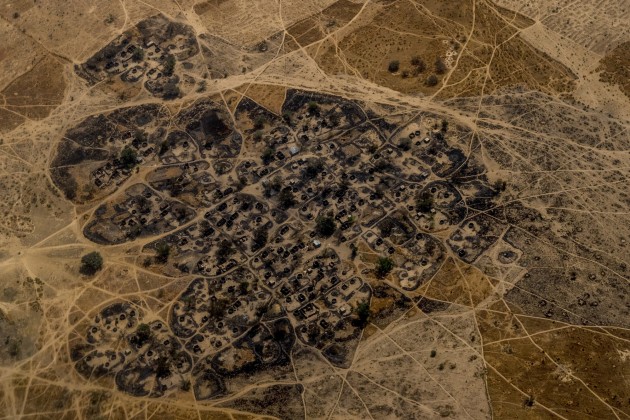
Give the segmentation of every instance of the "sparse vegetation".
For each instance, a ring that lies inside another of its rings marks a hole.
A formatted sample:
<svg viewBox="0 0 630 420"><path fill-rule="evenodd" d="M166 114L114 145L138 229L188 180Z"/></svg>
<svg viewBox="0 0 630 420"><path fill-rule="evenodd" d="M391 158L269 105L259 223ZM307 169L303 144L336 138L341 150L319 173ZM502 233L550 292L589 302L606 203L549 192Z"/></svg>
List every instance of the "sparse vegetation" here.
<svg viewBox="0 0 630 420"><path fill-rule="evenodd" d="M411 64L413 67L413 71L414 75L418 75L426 70L426 65L422 58L418 56L414 56L411 60Z"/></svg>
<svg viewBox="0 0 630 420"><path fill-rule="evenodd" d="M99 252L94 251L89 253L85 255L81 258L81 262L80 273L87 275L92 275L101 270L103 265L103 259Z"/></svg>
<svg viewBox="0 0 630 420"><path fill-rule="evenodd" d="M390 73L394 73L398 72L399 68L400 68L400 64L398 60L392 60L394 61L390 61L388 65L388 70Z"/></svg>
<svg viewBox="0 0 630 420"><path fill-rule="evenodd" d="M437 85L439 81L436 75L434 74L432 74L426 79L425 84L430 87L433 87Z"/></svg>

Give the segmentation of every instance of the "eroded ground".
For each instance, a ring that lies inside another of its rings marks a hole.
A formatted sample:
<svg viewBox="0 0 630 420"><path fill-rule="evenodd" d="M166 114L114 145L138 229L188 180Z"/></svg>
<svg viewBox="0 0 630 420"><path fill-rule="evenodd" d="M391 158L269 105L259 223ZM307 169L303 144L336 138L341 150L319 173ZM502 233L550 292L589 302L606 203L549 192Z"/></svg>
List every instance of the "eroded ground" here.
<svg viewBox="0 0 630 420"><path fill-rule="evenodd" d="M591 3L484 1L335 1L289 2L188 1L152 2L105 1L94 7L72 2L19 2L0 4L0 30L7 42L0 47L0 184L6 198L0 202L0 372L0 413L7 418L374 418L630 418L630 315L628 259L628 174L630 145L626 80L629 6L619 2L594 9ZM103 268L92 274L80 269L82 256L93 250L103 255Z"/></svg>

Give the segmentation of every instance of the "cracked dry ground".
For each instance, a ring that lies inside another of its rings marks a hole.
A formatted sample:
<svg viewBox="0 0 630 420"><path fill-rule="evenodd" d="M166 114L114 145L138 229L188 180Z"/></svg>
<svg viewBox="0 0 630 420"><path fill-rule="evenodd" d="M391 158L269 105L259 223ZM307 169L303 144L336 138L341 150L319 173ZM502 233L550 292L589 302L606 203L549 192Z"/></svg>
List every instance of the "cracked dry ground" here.
<svg viewBox="0 0 630 420"><path fill-rule="evenodd" d="M236 2L180 2L173 6L122 3L121 14L104 6L92 28L103 38L85 36L69 63L59 54L56 37L42 43L29 13L46 6L21 4L17 18L0 8L0 32L15 34L29 49L20 60L32 60L32 69L3 87L4 106L0 107L0 183L7 196L2 203L0 266L0 412L2 418L203 418L211 419L386 418L630 418L630 318L628 258L628 123L560 96L585 80L531 45L535 13L523 6L524 16L485 2L365 2L313 2L305 11L283 2L253 6ZM415 50L428 63L443 55L447 68L435 87L422 83L427 73L407 58ZM103 269L89 276L79 271L81 256L93 250L104 256ZM618 80L617 65L624 43L605 62L607 79ZM401 60L400 72L387 72L387 63L384 57ZM599 35L588 40L600 50L603 42ZM579 41L583 34L562 30Z"/></svg>

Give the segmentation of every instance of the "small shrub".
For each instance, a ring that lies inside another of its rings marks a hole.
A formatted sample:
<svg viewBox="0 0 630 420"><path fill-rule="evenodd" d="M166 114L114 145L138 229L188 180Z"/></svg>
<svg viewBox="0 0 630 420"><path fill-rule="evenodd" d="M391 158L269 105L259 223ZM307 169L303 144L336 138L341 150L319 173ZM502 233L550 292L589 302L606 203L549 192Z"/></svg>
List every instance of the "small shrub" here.
<svg viewBox="0 0 630 420"><path fill-rule="evenodd" d="M426 79L425 84L430 87L433 87L437 85L439 80L435 74L432 74Z"/></svg>
<svg viewBox="0 0 630 420"><path fill-rule="evenodd" d="M156 260L161 263L166 263L170 255L171 248L170 247L166 242L160 242L156 244Z"/></svg>
<svg viewBox="0 0 630 420"><path fill-rule="evenodd" d="M170 80L169 82L164 85L162 92L162 97L166 100L172 100L177 98L180 94L180 90L175 80Z"/></svg>
<svg viewBox="0 0 630 420"><path fill-rule="evenodd" d="M139 324L136 330L135 337L135 342L139 347L143 346L146 342L150 340L152 336L152 333L149 325L144 323L140 323L142 324Z"/></svg>
<svg viewBox="0 0 630 420"><path fill-rule="evenodd" d="M401 139L398 146L401 150L406 151L410 150L412 142L411 141L409 138L404 138L402 139Z"/></svg>
<svg viewBox="0 0 630 420"><path fill-rule="evenodd" d="M431 350L430 355L431 358L434 358L435 357L437 353L436 350Z"/></svg>
<svg viewBox="0 0 630 420"><path fill-rule="evenodd" d="M400 64L398 60L393 60L392 62L391 60L388 66L388 70L390 73L394 73L398 71L400 67Z"/></svg>
<svg viewBox="0 0 630 420"><path fill-rule="evenodd" d="M253 126L255 130L258 130L263 129L266 121L264 117L260 116L258 116L254 121Z"/></svg>
<svg viewBox="0 0 630 420"><path fill-rule="evenodd" d="M87 275L93 275L98 271L102 269L103 259L99 252L94 251L85 255L81 258L81 262L80 273Z"/></svg>
<svg viewBox="0 0 630 420"><path fill-rule="evenodd" d="M355 244L351 244L350 246L351 252L351 260L357 259L356 258L358 254L358 248Z"/></svg>
<svg viewBox="0 0 630 420"><path fill-rule="evenodd" d="M319 111L319 106L316 102L312 101L311 100L308 104L307 108L309 113L313 114L317 114Z"/></svg>
<svg viewBox="0 0 630 420"><path fill-rule="evenodd" d="M421 73L426 70L426 65L424 61L419 56L416 56L412 57L411 62L412 66L414 66L414 73L417 74Z"/></svg>
<svg viewBox="0 0 630 420"><path fill-rule="evenodd" d="M249 289L249 283L245 281L240 283L239 284L239 291L241 295L246 295Z"/></svg>
<svg viewBox="0 0 630 420"><path fill-rule="evenodd" d="M169 144L167 140L165 140L161 142L160 147L158 154L161 156L165 154L169 149Z"/></svg>
<svg viewBox="0 0 630 420"><path fill-rule="evenodd" d="M494 188L497 193L497 194L502 192L506 190L507 186L507 184L505 180L499 179L494 184Z"/></svg>
<svg viewBox="0 0 630 420"><path fill-rule="evenodd" d="M533 407L533 406L535 402L534 397L531 395L529 395L524 402L524 406L529 408Z"/></svg>
<svg viewBox="0 0 630 420"><path fill-rule="evenodd" d="M446 65L441 57L437 57L435 63L435 70L437 74L443 74L445 73L447 69Z"/></svg>
<svg viewBox="0 0 630 420"><path fill-rule="evenodd" d="M261 156L261 158L264 164L267 165L272 161L275 159L275 151L274 149L269 147L270 148L266 148Z"/></svg>

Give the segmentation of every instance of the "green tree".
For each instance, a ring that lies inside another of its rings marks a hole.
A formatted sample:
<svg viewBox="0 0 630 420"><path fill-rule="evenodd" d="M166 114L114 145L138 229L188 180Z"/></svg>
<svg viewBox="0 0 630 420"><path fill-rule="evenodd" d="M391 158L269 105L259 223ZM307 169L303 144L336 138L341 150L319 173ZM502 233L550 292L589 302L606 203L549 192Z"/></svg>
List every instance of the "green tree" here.
<svg viewBox="0 0 630 420"><path fill-rule="evenodd" d="M296 200L294 195L291 189L289 188L284 188L280 193L278 197L280 205L285 210L295 205L296 204Z"/></svg>
<svg viewBox="0 0 630 420"><path fill-rule="evenodd" d="M317 218L316 223L316 232L321 236L325 237L329 237L333 235L336 229L335 221L332 216L321 216Z"/></svg>
<svg viewBox="0 0 630 420"><path fill-rule="evenodd" d="M176 60L174 56L172 55L168 55L163 65L163 74L167 76L171 76L173 73L175 68Z"/></svg>
<svg viewBox="0 0 630 420"><path fill-rule="evenodd" d="M383 278L389 274L393 269L395 265L393 260L388 257L379 257L376 266L376 274L378 278Z"/></svg>
<svg viewBox="0 0 630 420"><path fill-rule="evenodd" d="M261 158L264 164L267 165L272 161L275 159L275 151L273 148L269 147L267 148L266 148L261 156Z"/></svg>
<svg viewBox="0 0 630 420"><path fill-rule="evenodd" d="M445 63L441 57L437 57L435 63L435 69L437 74L443 74L446 72L447 68Z"/></svg>
<svg viewBox="0 0 630 420"><path fill-rule="evenodd" d="M85 255L81 258L81 262L80 273L87 275L93 275L98 271L102 269L103 259L99 252L94 251Z"/></svg>
<svg viewBox="0 0 630 420"><path fill-rule="evenodd" d="M253 244L252 249L257 250L263 248L266 244L268 240L268 229L264 226L260 226L254 231L253 236Z"/></svg>
<svg viewBox="0 0 630 420"><path fill-rule="evenodd" d="M426 191L421 193L418 197L416 201L416 206L417 210L423 213L429 213L433 207L434 202L433 197L429 192Z"/></svg>
<svg viewBox="0 0 630 420"><path fill-rule="evenodd" d="M259 130L263 128L265 128L264 127L266 120L263 116L258 116L254 121L254 122L253 126L255 130Z"/></svg>
<svg viewBox="0 0 630 420"><path fill-rule="evenodd" d="M152 336L152 333L149 325L145 323L140 323L136 329L135 338L134 342L140 346L143 346L146 342L150 340Z"/></svg>
<svg viewBox="0 0 630 420"><path fill-rule="evenodd" d="M324 166L321 160L319 159L310 159L307 164L305 169L304 174L308 179L312 179L316 177L324 170Z"/></svg>
<svg viewBox="0 0 630 420"><path fill-rule="evenodd" d="M137 163L137 154L135 150L129 146L125 146L121 152L120 157L120 161L122 166L129 169L133 168Z"/></svg>
<svg viewBox="0 0 630 420"><path fill-rule="evenodd" d="M430 87L433 87L437 85L439 80L435 74L433 74L429 76L426 81L425 84Z"/></svg>
<svg viewBox="0 0 630 420"><path fill-rule="evenodd" d="M145 55L144 50L140 47L136 47L132 55L132 57L133 61L138 62L143 60Z"/></svg>
<svg viewBox="0 0 630 420"><path fill-rule="evenodd" d="M418 56L414 56L413 58L412 56L411 63L413 67L414 65L414 73L417 74L421 73L426 70L426 65L422 59L422 58Z"/></svg>
<svg viewBox="0 0 630 420"><path fill-rule="evenodd" d="M221 241L221 242L218 246L218 248L216 252L216 257L222 260L225 260L231 255L235 252L235 250L231 242L225 239Z"/></svg>
<svg viewBox="0 0 630 420"><path fill-rule="evenodd" d="M371 316L371 312L369 303L367 300L363 300L359 302L356 308L357 322L359 327L364 328L369 322Z"/></svg>

